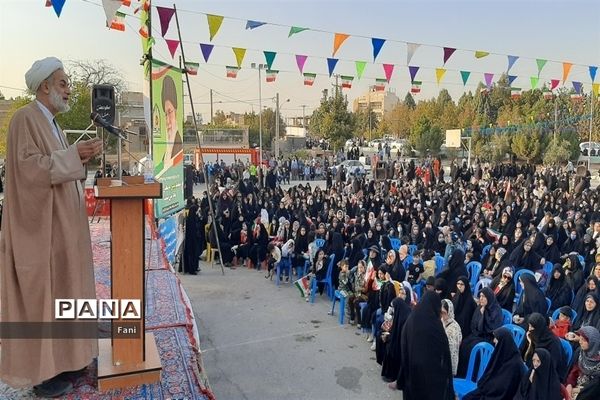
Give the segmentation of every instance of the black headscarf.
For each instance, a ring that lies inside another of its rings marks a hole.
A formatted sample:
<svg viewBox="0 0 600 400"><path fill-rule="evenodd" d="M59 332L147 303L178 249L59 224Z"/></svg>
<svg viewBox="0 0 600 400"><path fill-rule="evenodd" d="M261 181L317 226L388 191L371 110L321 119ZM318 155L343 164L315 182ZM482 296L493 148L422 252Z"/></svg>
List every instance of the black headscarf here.
<svg viewBox="0 0 600 400"><path fill-rule="evenodd" d="M548 321L546 317L538 313L532 313L528 320L528 324L534 329L531 334L532 340L532 344L536 349L541 348L545 349L553 355L552 361L558 376L562 379L566 377L568 365L562 346L558 337L552 333L548 326ZM525 362L531 367L533 353L528 352L525 356Z"/></svg>
<svg viewBox="0 0 600 400"><path fill-rule="evenodd" d="M548 307L545 296L539 287L533 274L522 274L519 279L523 282L524 288L515 314L520 316L526 318L531 314L536 312L544 315L547 313Z"/></svg>
<svg viewBox="0 0 600 400"><path fill-rule="evenodd" d="M398 375L400 369L401 355L401 336L404 325L411 312L410 304L408 304L410 291L406 290L407 296L406 301L398 297L393 300L391 305L394 309L392 325L386 349L386 353L383 362L381 375L394 381Z"/></svg>
<svg viewBox="0 0 600 400"><path fill-rule="evenodd" d="M552 355L545 349L536 347L535 352L540 359L541 364L535 371L533 377L533 382L530 381L531 370L523 376L519 390L514 400L562 400L560 384L560 379L552 365Z"/></svg>
<svg viewBox="0 0 600 400"><path fill-rule="evenodd" d="M556 309L566 305L570 305L572 298L572 290L566 281L564 269L559 264L555 265L549 278L550 282L545 295L552 301L550 312L551 314ZM560 276L557 280L554 276L556 272L560 272Z"/></svg>
<svg viewBox="0 0 600 400"><path fill-rule="evenodd" d="M595 276L589 276L585 281L584 285L578 290L574 300L572 304L572 308L577 312L577 315L581 315L583 313L585 298L588 293L592 292L599 293L600 284L598 280ZM590 281L594 281L597 289L590 291L588 287Z"/></svg>
<svg viewBox="0 0 600 400"><path fill-rule="evenodd" d="M600 303L599 296L595 292L591 292L586 295L584 302L583 309L581 313L582 314L578 314L576 321L573 327L574 330L578 329L584 326L598 327L600 319ZM595 308L591 311L588 311L585 305L585 301L590 297L596 304Z"/></svg>
<svg viewBox="0 0 600 400"><path fill-rule="evenodd" d="M490 342L493 336L493 331L502 326L503 322L503 315L502 310L494 295L493 291L488 287L484 287L481 292L487 300L487 304L485 307L484 313L482 314L479 307L475 309L471 323L471 328L472 334Z"/></svg>
<svg viewBox="0 0 600 400"><path fill-rule="evenodd" d="M456 293L452 301L453 301L455 315L455 319L461 328L463 338L467 337L471 332L471 320L477 305L472 296L471 292L469 279L465 276L462 276L458 278L457 282L462 282L465 288L463 293L460 293L456 288Z"/></svg>
<svg viewBox="0 0 600 400"><path fill-rule="evenodd" d="M448 339L445 332L440 318L441 312L441 297L434 292L427 292L408 318L402 331L401 338L401 366L397 381L398 388L403 390L403 400L454 400L453 380L451 358Z"/></svg>
<svg viewBox="0 0 600 400"><path fill-rule="evenodd" d="M443 278L446 280L448 287L454 288L459 277L464 276L469 276L464 263L465 259L465 254L463 250L457 247L453 252L451 257L448 263L448 268L441 272L438 277Z"/></svg>
<svg viewBox="0 0 600 400"><path fill-rule="evenodd" d="M477 387L474 391L467 394L463 399L468 400L482 399L489 400L498 400L513 399L519 387L523 373L523 363L518 349L510 331L504 327L500 327L493 332L495 337L498 340L491 358L482 376L477 383Z"/></svg>

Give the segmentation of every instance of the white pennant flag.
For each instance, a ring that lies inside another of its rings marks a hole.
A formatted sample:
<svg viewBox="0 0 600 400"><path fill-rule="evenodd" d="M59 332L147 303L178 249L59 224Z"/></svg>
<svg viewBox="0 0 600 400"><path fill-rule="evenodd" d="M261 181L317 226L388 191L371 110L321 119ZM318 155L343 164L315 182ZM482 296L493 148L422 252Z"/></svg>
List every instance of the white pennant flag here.
<svg viewBox="0 0 600 400"><path fill-rule="evenodd" d="M407 42L407 65L410 65L411 60L413 56L416 51L420 46L420 44Z"/></svg>
<svg viewBox="0 0 600 400"><path fill-rule="evenodd" d="M107 26L110 27L111 23L115 16L118 10L122 5L123 4L122 0L102 0L103 6L106 16Z"/></svg>

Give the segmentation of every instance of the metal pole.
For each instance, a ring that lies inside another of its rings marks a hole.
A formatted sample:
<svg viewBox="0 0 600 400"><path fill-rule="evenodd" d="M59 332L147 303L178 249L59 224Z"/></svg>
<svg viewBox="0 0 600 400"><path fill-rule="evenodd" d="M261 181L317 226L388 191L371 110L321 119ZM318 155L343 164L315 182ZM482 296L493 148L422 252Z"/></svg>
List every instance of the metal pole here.
<svg viewBox="0 0 600 400"><path fill-rule="evenodd" d="M588 158L588 171L591 171L591 160L592 138L593 119L594 107L594 96L592 91L590 94L590 118L589 133L589 137Z"/></svg>
<svg viewBox="0 0 600 400"><path fill-rule="evenodd" d="M224 266L218 231L216 226L217 222L216 216L214 211L213 202L211 196L208 175L206 172L206 167L204 164L201 147L201 143L199 133L198 126L189 79L187 68L182 68L186 76L186 82L188 90L196 135L197 142L197 146L200 156L200 161L202 165L202 170L206 186L210 217L212 217L212 224L216 240L222 273L224 276ZM183 45L176 7L173 3L173 7L175 11L175 16L179 39L181 44L180 48L184 66L185 64L185 57Z"/></svg>
<svg viewBox="0 0 600 400"><path fill-rule="evenodd" d="M558 96L556 96L555 99L555 117L554 128L554 132L553 139L556 146L557 123L558 117Z"/></svg>
<svg viewBox="0 0 600 400"><path fill-rule="evenodd" d="M276 161L279 157L279 143L280 133L279 112L279 93L276 93L276 128L275 149L275 155Z"/></svg>
<svg viewBox="0 0 600 400"><path fill-rule="evenodd" d="M210 122L212 126L213 123L213 91L214 90L210 89L210 109L211 117Z"/></svg>
<svg viewBox="0 0 600 400"><path fill-rule="evenodd" d="M262 105L261 76L261 72L262 64L258 64L258 74L259 80L258 78L259 88L259 170L262 166L263 157L262 136Z"/></svg>

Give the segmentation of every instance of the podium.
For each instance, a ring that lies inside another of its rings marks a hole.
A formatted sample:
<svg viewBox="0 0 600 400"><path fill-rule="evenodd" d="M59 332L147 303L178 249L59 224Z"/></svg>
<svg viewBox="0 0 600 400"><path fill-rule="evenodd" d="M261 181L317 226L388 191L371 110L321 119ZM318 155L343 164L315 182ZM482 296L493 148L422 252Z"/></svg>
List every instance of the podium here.
<svg viewBox="0 0 600 400"><path fill-rule="evenodd" d="M145 332L145 229L144 204L146 199L162 198L162 184L158 182L144 183L144 177L140 176L124 177L121 181L108 178L99 178L94 189L96 199L111 200L110 215L111 243L111 299L140 300L138 313L142 314L136 319L112 319L111 338L99 339L98 376L98 390L102 391L160 382L162 368L154 336Z"/></svg>

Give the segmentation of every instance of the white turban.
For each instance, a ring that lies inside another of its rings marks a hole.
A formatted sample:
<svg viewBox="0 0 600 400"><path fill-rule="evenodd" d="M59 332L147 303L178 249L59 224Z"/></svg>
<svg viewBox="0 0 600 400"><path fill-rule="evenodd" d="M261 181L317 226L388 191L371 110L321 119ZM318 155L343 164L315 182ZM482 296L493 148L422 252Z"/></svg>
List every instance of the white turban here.
<svg viewBox="0 0 600 400"><path fill-rule="evenodd" d="M35 61L31 68L27 72L25 75L25 79L28 89L35 93L38 89L41 83L51 75L58 69L63 69L63 65L61 61L54 57L48 57L41 60Z"/></svg>

